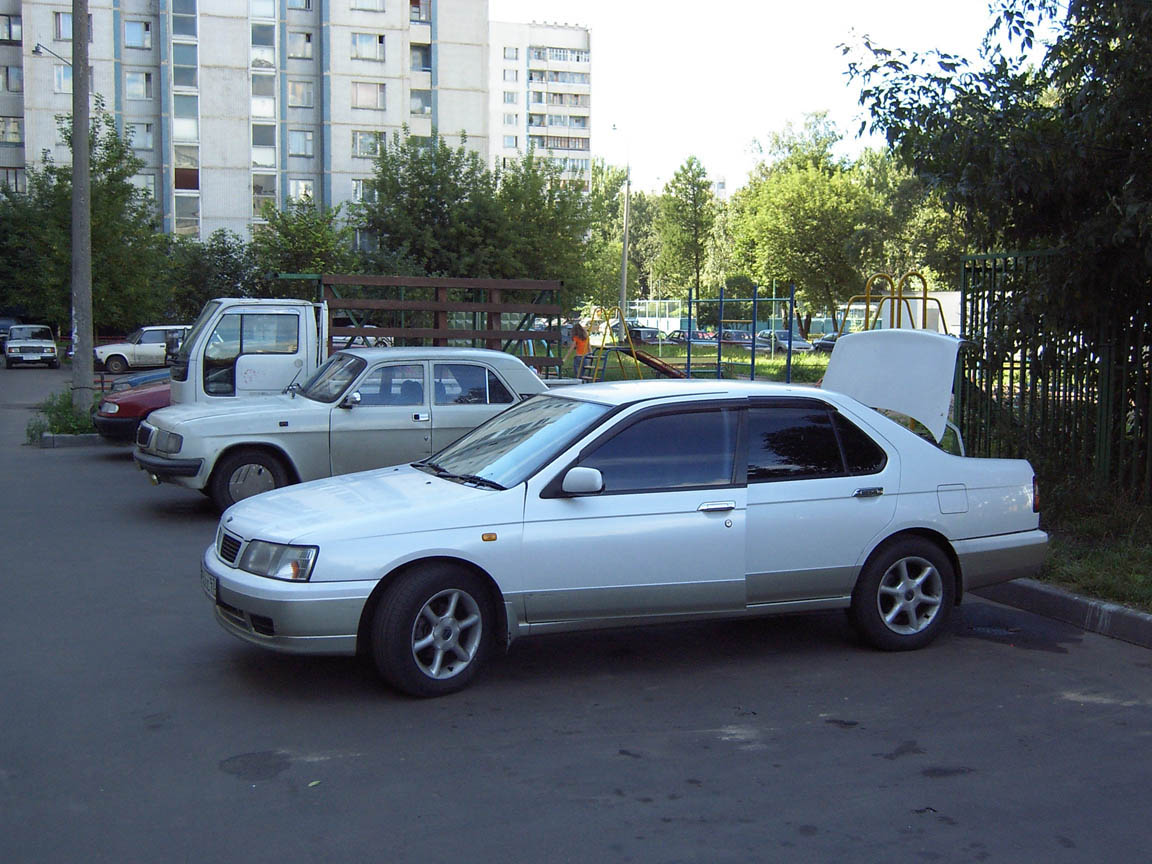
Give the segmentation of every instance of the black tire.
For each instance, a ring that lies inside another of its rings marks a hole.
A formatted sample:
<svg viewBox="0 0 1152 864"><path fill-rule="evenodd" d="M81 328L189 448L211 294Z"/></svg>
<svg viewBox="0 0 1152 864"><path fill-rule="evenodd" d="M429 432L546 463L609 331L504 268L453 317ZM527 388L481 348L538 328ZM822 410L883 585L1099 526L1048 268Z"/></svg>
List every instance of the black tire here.
<svg viewBox="0 0 1152 864"><path fill-rule="evenodd" d="M905 537L880 548L866 564L853 591L850 617L861 636L874 647L892 651L919 649L931 643L945 626L955 601L955 573L949 557L934 543L922 537Z"/></svg>
<svg viewBox="0 0 1152 864"><path fill-rule="evenodd" d="M128 370L128 365L126 359L118 355L113 355L104 360L104 365L107 372L111 374L122 374Z"/></svg>
<svg viewBox="0 0 1152 864"><path fill-rule="evenodd" d="M14 364L10 362L7 358L5 358L4 363L5 370L6 369L12 369Z"/></svg>
<svg viewBox="0 0 1152 864"><path fill-rule="evenodd" d="M469 685L482 670L492 643L496 618L488 587L478 576L464 569L443 563L426 565L399 576L386 592L375 612L372 624L371 653L378 671L397 690L415 697L435 697L458 691Z"/></svg>
<svg viewBox="0 0 1152 864"><path fill-rule="evenodd" d="M256 494L289 485L290 481L289 471L279 457L266 451L253 449L242 449L231 452L217 462L208 484L208 493L221 512L238 501Z"/></svg>
<svg viewBox="0 0 1152 864"><path fill-rule="evenodd" d="M60 369L60 363L57 359L49 362L49 368L54 369Z"/></svg>

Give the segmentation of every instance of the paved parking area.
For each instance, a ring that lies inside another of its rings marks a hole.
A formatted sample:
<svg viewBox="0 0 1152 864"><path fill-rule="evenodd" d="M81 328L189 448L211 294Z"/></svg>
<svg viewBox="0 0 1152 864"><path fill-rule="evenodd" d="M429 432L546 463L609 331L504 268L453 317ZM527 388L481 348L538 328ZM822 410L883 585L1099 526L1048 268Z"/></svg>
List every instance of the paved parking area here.
<svg viewBox="0 0 1152 864"><path fill-rule="evenodd" d="M243 644L218 629L198 585L198 558L217 524L206 498L179 488L150 486L121 447L38 450L20 445L29 405L68 380L68 370L0 370L0 471L4 491L0 622L0 860L12 862L249 861L1047 861L1149 861L1147 815L1152 809L1146 754L1152 742L1152 652L987 601L966 603L938 644L915 654L881 654L858 645L841 613L545 637L516 644L472 689L441 700L415 701L395 696L357 661L279 656Z"/></svg>

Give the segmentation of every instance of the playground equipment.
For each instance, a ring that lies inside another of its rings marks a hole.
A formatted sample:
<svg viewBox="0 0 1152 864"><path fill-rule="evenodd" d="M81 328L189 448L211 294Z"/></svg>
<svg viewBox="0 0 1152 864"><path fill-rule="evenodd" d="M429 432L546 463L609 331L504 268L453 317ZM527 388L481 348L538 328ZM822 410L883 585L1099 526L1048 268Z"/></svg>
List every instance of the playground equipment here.
<svg viewBox="0 0 1152 864"><path fill-rule="evenodd" d="M589 321L589 330L593 329L595 322L600 321L600 345L594 346L592 337L589 337L590 349L581 366L579 376L581 380L592 382L603 379L606 373L609 357L615 356L621 372L621 377L626 379L630 377L624 362L624 356L630 357L636 379L643 378L639 364L644 364L665 377L682 378L686 377L684 372L637 348L626 325L622 310L618 307L605 308L596 306ZM607 344L608 335L614 325L623 334L627 347L622 343Z"/></svg>
<svg viewBox="0 0 1152 864"><path fill-rule="evenodd" d="M750 379L755 380L756 369L755 358L755 334L758 326L761 304L768 304L770 318L775 318L777 313L787 309L786 316L782 314L777 317L787 322L786 327L791 331L795 315L795 285L790 283L787 296L760 296L760 288L754 285L752 298L725 298L724 285L720 286L718 298L694 298L692 287L689 288L688 307L688 330L696 328L694 308L705 303L718 304L717 319L720 324L716 331L716 357L714 373L717 378L723 377L723 335L724 325L730 323L751 323L752 340L748 365ZM725 318L724 310L726 304L751 304L751 318ZM791 383L792 353L790 346L786 356L785 371L785 383ZM686 367L687 377L693 377L692 360L692 341L687 342L687 360Z"/></svg>
<svg viewBox="0 0 1152 864"><path fill-rule="evenodd" d="M940 320L946 334L948 330L943 307L939 299L928 296L927 280L918 271L908 271L897 281L889 274L881 272L874 274L866 281L864 294L854 296L848 300L838 332L842 336L847 324L848 317L847 312L854 303L864 302L864 330L874 329L881 320L881 312L888 303L888 328L904 328L903 313L907 309L908 321L915 330L915 318L911 303L919 301L921 305L920 328L925 328L929 301L935 303L940 312ZM875 315L872 314L873 286L881 280L886 281L891 289L891 294L877 294ZM919 296L905 294L905 287L911 279L919 280L922 290Z"/></svg>

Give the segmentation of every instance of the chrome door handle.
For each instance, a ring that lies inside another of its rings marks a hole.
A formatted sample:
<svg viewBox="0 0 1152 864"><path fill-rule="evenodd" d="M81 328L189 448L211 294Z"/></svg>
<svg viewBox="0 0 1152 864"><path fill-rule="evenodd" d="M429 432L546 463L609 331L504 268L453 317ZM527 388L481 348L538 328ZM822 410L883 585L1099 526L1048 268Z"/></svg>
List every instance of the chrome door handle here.
<svg viewBox="0 0 1152 864"><path fill-rule="evenodd" d="M706 502L701 504L698 508L698 512L727 512L735 509L735 502L731 501L719 501L717 502Z"/></svg>
<svg viewBox="0 0 1152 864"><path fill-rule="evenodd" d="M412 416L412 420L415 422L426 422L430 420L430 415L426 413L414 413Z"/></svg>
<svg viewBox="0 0 1152 864"><path fill-rule="evenodd" d="M880 497L884 492L883 487L866 487L858 489L853 493L852 497L860 498Z"/></svg>

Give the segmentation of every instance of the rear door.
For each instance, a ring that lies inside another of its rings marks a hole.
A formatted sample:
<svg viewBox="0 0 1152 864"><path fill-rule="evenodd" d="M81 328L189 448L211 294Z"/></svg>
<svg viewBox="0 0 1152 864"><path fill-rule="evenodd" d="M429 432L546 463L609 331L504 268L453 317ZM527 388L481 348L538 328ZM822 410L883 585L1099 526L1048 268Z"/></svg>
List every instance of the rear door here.
<svg viewBox="0 0 1152 864"><path fill-rule="evenodd" d="M351 407L332 406L330 424L330 453L332 474L343 474L423 459L431 454L431 417L428 403L426 362L380 363L368 369L348 393L359 393L360 401Z"/></svg>
<svg viewBox="0 0 1152 864"><path fill-rule="evenodd" d="M749 605L847 596L852 591L859 557L893 519L898 492L899 462L897 451L882 440L872 436L822 399L796 398L752 399L748 414L748 467L747 600Z"/></svg>

